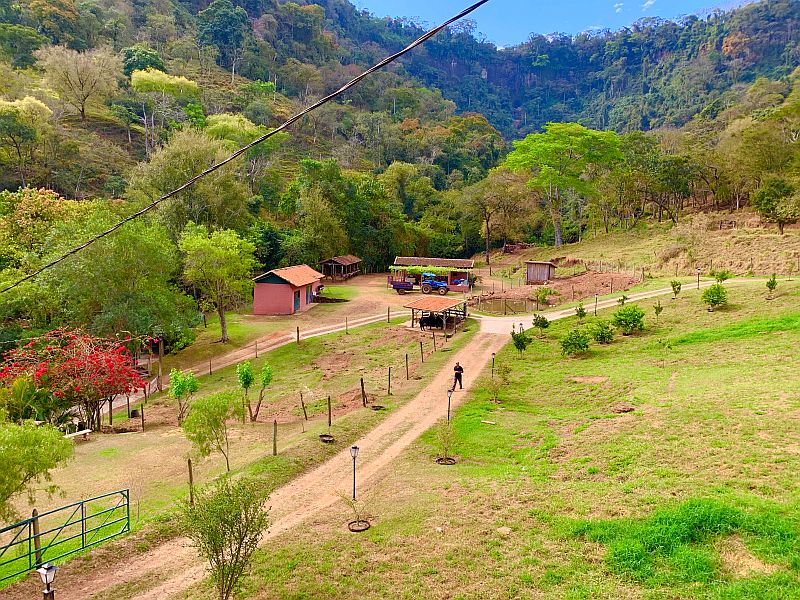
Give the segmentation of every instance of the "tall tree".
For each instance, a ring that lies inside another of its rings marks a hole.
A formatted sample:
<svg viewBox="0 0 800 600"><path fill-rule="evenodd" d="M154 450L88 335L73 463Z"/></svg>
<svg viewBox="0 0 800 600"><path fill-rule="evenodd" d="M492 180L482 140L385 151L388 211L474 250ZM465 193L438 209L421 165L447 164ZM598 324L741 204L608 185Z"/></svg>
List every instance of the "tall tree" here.
<svg viewBox="0 0 800 600"><path fill-rule="evenodd" d="M117 91L119 81L122 75L122 62L109 48L100 48L80 52L64 47L52 46L37 50L36 56L44 69L49 86L56 92L61 99L78 110L81 119L85 119L87 107L99 104Z"/></svg>
<svg viewBox="0 0 800 600"><path fill-rule="evenodd" d="M588 195L593 192L591 178L592 168L611 164L621 159L618 136L613 132L592 130L576 123L551 123L546 125L544 133L531 134L521 141L514 142L514 149L506 159L506 166L513 171L529 171L531 175L528 185L543 195L555 230L555 246L560 247L563 243L562 220L563 203L566 191L572 190L579 194Z"/></svg>
<svg viewBox="0 0 800 600"><path fill-rule="evenodd" d="M204 225L189 224L179 240L179 248L183 252L185 261L184 272L184 280L190 285L196 286L208 302L214 306L219 316L221 331L221 342L226 343L229 339L225 312L243 303L253 289L252 274L256 264L254 256L255 246L249 242L242 239L233 230L220 230L210 233Z"/></svg>

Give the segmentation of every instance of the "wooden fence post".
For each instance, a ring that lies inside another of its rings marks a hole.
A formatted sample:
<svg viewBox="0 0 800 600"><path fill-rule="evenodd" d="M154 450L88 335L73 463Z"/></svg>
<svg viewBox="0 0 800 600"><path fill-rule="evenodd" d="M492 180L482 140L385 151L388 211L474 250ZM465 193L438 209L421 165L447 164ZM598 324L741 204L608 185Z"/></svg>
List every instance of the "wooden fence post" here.
<svg viewBox="0 0 800 600"><path fill-rule="evenodd" d="M208 363L209 375L213 374L212 373L212 359L209 357Z"/></svg>
<svg viewBox="0 0 800 600"><path fill-rule="evenodd" d="M393 367L389 366L388 371L388 380L387 395L391 395L391 378L392 368Z"/></svg>
<svg viewBox="0 0 800 600"><path fill-rule="evenodd" d="M387 307L387 323L390 323L390 307Z"/></svg>
<svg viewBox="0 0 800 600"><path fill-rule="evenodd" d="M163 391L163 385L162 381L163 373L163 356L164 354L163 339L159 339L158 346L158 372L157 383L159 391Z"/></svg>
<svg viewBox="0 0 800 600"><path fill-rule="evenodd" d="M188 465L189 487L190 505L194 506L194 498L193 475L193 465L190 456L187 460Z"/></svg>
<svg viewBox="0 0 800 600"><path fill-rule="evenodd" d="M418 343L420 344L421 362L424 363L424 357L423 342L421 341Z"/></svg>
<svg viewBox="0 0 800 600"><path fill-rule="evenodd" d="M348 334L349 334L348 319L346 316L345 321L345 333Z"/></svg>
<svg viewBox="0 0 800 600"><path fill-rule="evenodd" d="M144 407L143 403L140 407L140 414L141 420L142 432L146 431L145 430L145 422L144 411Z"/></svg>
<svg viewBox="0 0 800 600"><path fill-rule="evenodd" d="M32 512L32 518L33 538L36 562L35 566L38 567L42 565L42 560L41 543L40 534L39 515L38 511L35 507Z"/></svg>
<svg viewBox="0 0 800 600"><path fill-rule="evenodd" d="M434 352L436 352L437 351L436 336L434 331L433 334L433 340Z"/></svg>
<svg viewBox="0 0 800 600"><path fill-rule="evenodd" d="M331 397L329 394L327 398L328 416L328 425L329 431L332 424L332 410Z"/></svg>
<svg viewBox="0 0 800 600"><path fill-rule="evenodd" d="M273 422L273 456L277 456L277 438L278 426L276 418Z"/></svg>
<svg viewBox="0 0 800 600"><path fill-rule="evenodd" d="M130 394L127 394L126 396L127 416L129 420L130 418Z"/></svg>
<svg viewBox="0 0 800 600"><path fill-rule="evenodd" d="M362 376L360 380L361 387L362 403L365 408L367 405L367 396L365 390L364 380Z"/></svg>
<svg viewBox="0 0 800 600"><path fill-rule="evenodd" d="M409 360L408 353L406 353L405 357L405 361L407 380L409 380L410 379L409 374Z"/></svg>
<svg viewBox="0 0 800 600"><path fill-rule="evenodd" d="M255 357L257 360L258 356L258 343L256 339L255 344Z"/></svg>
<svg viewBox="0 0 800 600"><path fill-rule="evenodd" d="M300 332L299 325L296 329L296 342L299 346L300 340Z"/></svg>
<svg viewBox="0 0 800 600"><path fill-rule="evenodd" d="M304 420L308 422L308 417L306 407L304 403L303 396L302 392L300 392L300 398L301 406L304 416Z"/></svg>

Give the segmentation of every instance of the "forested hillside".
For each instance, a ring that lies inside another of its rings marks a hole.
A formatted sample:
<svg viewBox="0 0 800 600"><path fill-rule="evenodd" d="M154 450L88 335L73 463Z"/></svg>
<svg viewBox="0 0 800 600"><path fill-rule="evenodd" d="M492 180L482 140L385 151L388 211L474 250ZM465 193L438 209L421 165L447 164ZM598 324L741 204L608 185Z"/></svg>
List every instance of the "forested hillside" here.
<svg viewBox="0 0 800 600"><path fill-rule="evenodd" d="M687 209L741 208L751 202L767 221L782 227L800 218L796 189L800 107L797 33L800 2L769 0L705 18L687 17L679 23L644 20L623 31L576 36L537 35L518 47L500 50L475 38L473 23L463 22L270 141L74 259L0 298L0 317L5 337L62 326L82 326L102 334L165 335L171 344L187 344L199 309L231 307L248 297L246 288L215 300L190 276L185 265L204 236L209 254L220 240L254 272L349 252L362 256L369 270L384 270L397 254L468 256L512 240L551 245L580 240L589 231L632 228L645 218L679 221ZM375 19L342 0L297 3L269 0L195 2L110 0L0 0L0 190L0 283L13 281L175 187L419 35L423 29L407 20Z"/></svg>

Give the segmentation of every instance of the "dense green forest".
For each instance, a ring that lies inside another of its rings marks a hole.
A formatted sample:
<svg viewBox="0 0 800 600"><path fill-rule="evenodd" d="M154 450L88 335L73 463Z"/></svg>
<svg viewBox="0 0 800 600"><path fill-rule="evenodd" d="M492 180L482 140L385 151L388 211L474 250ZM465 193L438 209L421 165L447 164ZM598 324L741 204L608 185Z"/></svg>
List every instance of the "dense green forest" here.
<svg viewBox="0 0 800 600"><path fill-rule="evenodd" d="M520 46L501 50L474 37L474 23L463 22L301 122L84 253L0 298L0 334L7 338L61 326L82 326L100 334L164 335L171 346L189 343L199 309L223 311L247 299L246 288L217 297L190 276L186 265L218 250L214 236L225 231L226 249L252 272L352 252L363 257L368 270L384 270L397 254L468 256L511 241L561 245L595 231L634 227L645 217L678 222L686 210L754 207L779 228L800 218L797 193L800 86L797 33L800 2L769 0L704 18L688 17L677 23L646 19L621 32L536 36ZM267 0L197 2L109 0L0 0L0 190L0 283L11 282L183 182L419 35L422 27L406 20L376 19L342 0L297 3ZM186 245L200 230L210 243Z"/></svg>

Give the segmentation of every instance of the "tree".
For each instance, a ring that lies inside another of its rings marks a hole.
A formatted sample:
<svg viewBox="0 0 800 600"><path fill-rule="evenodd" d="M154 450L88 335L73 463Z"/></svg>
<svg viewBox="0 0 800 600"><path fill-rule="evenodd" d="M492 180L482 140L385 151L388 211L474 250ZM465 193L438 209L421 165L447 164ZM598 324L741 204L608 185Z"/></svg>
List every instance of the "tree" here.
<svg viewBox="0 0 800 600"><path fill-rule="evenodd" d="M245 362L237 364L236 369L238 384L241 390L243 390L243 407L242 416L244 421L244 408L246 405L251 422L256 422L253 418L253 411L248 398L248 392L255 380L255 376L250 361L245 361Z"/></svg>
<svg viewBox="0 0 800 600"><path fill-rule="evenodd" d="M535 314L533 318L533 326L540 330L540 337L544 337L544 330L548 328L550 324L549 320L543 315Z"/></svg>
<svg viewBox="0 0 800 600"><path fill-rule="evenodd" d="M539 192L544 197L555 232L555 246L560 247L563 243L562 220L563 205L566 194L570 190L585 196L593 194L592 175L599 168L608 166L621 159L618 136L613 132L592 130L576 123L548 123L544 133L528 135L524 140L514 142L514 149L507 157L505 166L514 171L527 170L532 176L528 183L530 188Z"/></svg>
<svg viewBox="0 0 800 600"><path fill-rule="evenodd" d="M522 355L522 354L533 341L525 330L520 330L520 332L512 331L511 334L513 343L518 352Z"/></svg>
<svg viewBox="0 0 800 600"><path fill-rule="evenodd" d="M567 333L560 342L562 352L562 356L574 356L587 353L589 349L590 338L588 333L582 329L578 329L576 328Z"/></svg>
<svg viewBox="0 0 800 600"><path fill-rule="evenodd" d="M36 62L33 53L49 40L32 28L24 25L5 23L0 23L0 51L9 57L14 68L29 68Z"/></svg>
<svg viewBox="0 0 800 600"><path fill-rule="evenodd" d="M601 344L610 344L614 338L614 329L608 321L602 319L595 322L591 328L591 333L593 340Z"/></svg>
<svg viewBox="0 0 800 600"><path fill-rule="evenodd" d="M575 313L578 318L578 321L581 325L588 314L582 302L580 302L575 309Z"/></svg>
<svg viewBox="0 0 800 600"><path fill-rule="evenodd" d="M155 50L144 44L137 44L129 47L123 48L122 53L122 59L123 71L126 76L130 78L134 71L144 71L151 69L164 72L166 69L160 54Z"/></svg>
<svg viewBox="0 0 800 600"><path fill-rule="evenodd" d="M200 493L193 504L185 503L181 509L181 525L186 534L193 542L202 558L208 561L220 600L228 600L236 590L252 556L269 524L268 514L264 508L268 495L262 483L249 479L243 479L233 482L227 478L222 478L212 487Z"/></svg>
<svg viewBox="0 0 800 600"><path fill-rule="evenodd" d="M773 273L766 283L766 286L769 292L768 299L772 299L772 296L778 286L778 282L775 273Z"/></svg>
<svg viewBox="0 0 800 600"><path fill-rule="evenodd" d="M231 75L232 83L237 63L241 60L243 46L247 35L250 31L250 22L246 11L239 6L235 6L230 0L214 0L207 8L198 13L198 40L201 45L212 45L218 48L222 64L231 68Z"/></svg>
<svg viewBox="0 0 800 600"><path fill-rule="evenodd" d="M681 292L682 288L682 284L680 281L676 280L672 280L670 283L672 289L673 295L673 299L677 299L678 296Z"/></svg>
<svg viewBox="0 0 800 600"><path fill-rule="evenodd" d="M192 409L183 422L182 427L187 438L200 456L207 457L213 452L218 452L224 456L227 470L230 473L230 450L228 420L241 418L243 414L241 401L231 392L221 392L197 399L193 404Z"/></svg>
<svg viewBox="0 0 800 600"><path fill-rule="evenodd" d="M178 426L182 424L190 408L193 394L199 390L199 382L194 374L190 371L183 371L173 368L170 372L170 381L169 396L176 400L178 411Z"/></svg>
<svg viewBox="0 0 800 600"><path fill-rule="evenodd" d="M660 302L660 298L655 305L653 307L655 315L656 325L657 328L660 314L664 311L664 307Z"/></svg>
<svg viewBox="0 0 800 600"><path fill-rule="evenodd" d="M751 197L751 203L764 221L775 223L778 227L780 234L783 235L785 225L795 223L800 217L800 199L794 187L784 179L774 177L767 180Z"/></svg>
<svg viewBox="0 0 800 600"><path fill-rule="evenodd" d="M622 307L614 313L612 320L613 325L621 330L625 336L629 336L635 332L644 330L644 319L645 313L640 307L634 304Z"/></svg>
<svg viewBox="0 0 800 600"><path fill-rule="evenodd" d="M256 422L262 405L267 387L271 384L273 377L273 368L266 362L262 367L260 374L260 389L258 402L254 410L250 410L250 406L248 403L248 408L251 422Z"/></svg>
<svg viewBox="0 0 800 600"><path fill-rule="evenodd" d="M726 289L721 283L715 283L704 291L701 297L702 301L709 306L709 312L713 312L715 308L726 305L728 300L728 294Z"/></svg>
<svg viewBox="0 0 800 600"><path fill-rule="evenodd" d="M721 284L730 279L734 276L733 272L727 269L720 269L713 273L714 278L717 282Z"/></svg>
<svg viewBox="0 0 800 600"><path fill-rule="evenodd" d="M117 91L119 80L122 74L122 62L109 48L100 48L79 52L65 47L51 46L37 50L36 56L45 71L47 82L60 98L78 110L81 119L85 119L87 107L99 104Z"/></svg>
<svg viewBox="0 0 800 600"><path fill-rule="evenodd" d="M173 239L177 239L190 222L206 226L210 229L231 229L244 230L252 219L247 209L246 201L249 195L247 187L241 180L234 164L229 164L198 181L188 189L161 204L157 218L167 227ZM151 154L149 162L139 164L131 174L127 196L142 206L148 204L174 188L175 182L188 180L222 159L228 154L222 141L212 139L202 131L191 129L172 134L169 143Z"/></svg>
<svg viewBox="0 0 800 600"><path fill-rule="evenodd" d="M30 503L34 502L36 489L33 485L41 481L51 482L51 471L67 462L73 456L73 442L65 438L61 431L50 425L40 426L29 420L18 425L0 420L0 520L11 521L16 515L12 502L19 494L28 493ZM56 488L50 485L46 490L51 494Z"/></svg>
<svg viewBox="0 0 800 600"><path fill-rule="evenodd" d="M52 112L42 101L29 96L20 100L8 101L0 99L0 149L3 149L3 154L11 154L17 165L18 175L23 188L27 185L27 165L32 160L42 134L47 128Z"/></svg>
<svg viewBox="0 0 800 600"><path fill-rule="evenodd" d="M187 283L196 287L217 311L220 320L221 342L227 343L229 339L225 312L242 303L253 289L252 274L256 264L253 254L255 249L254 245L240 238L236 232L229 230L220 230L210 233L204 225L189 224L179 240L179 247L185 258L184 279Z"/></svg>
<svg viewBox="0 0 800 600"><path fill-rule="evenodd" d="M451 453L455 442L455 432L451 422L443 418L436 428L436 439L439 450L439 458L445 461L452 459Z"/></svg>

